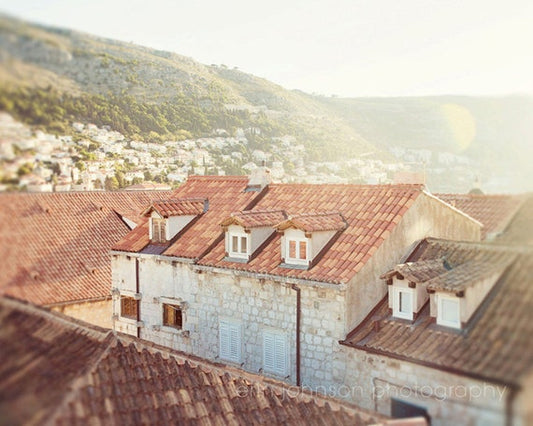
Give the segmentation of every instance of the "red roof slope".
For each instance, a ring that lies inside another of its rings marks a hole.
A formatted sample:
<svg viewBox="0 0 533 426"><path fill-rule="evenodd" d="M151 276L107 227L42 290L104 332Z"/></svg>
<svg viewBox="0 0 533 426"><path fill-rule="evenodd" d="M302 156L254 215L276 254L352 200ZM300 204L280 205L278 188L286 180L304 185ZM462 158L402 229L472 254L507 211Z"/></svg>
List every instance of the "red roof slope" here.
<svg viewBox="0 0 533 426"><path fill-rule="evenodd" d="M0 378L0 411L3 424L50 424L59 425L92 424L119 425L162 424L229 425L260 424L357 425L376 424L386 419L382 416L324 396L314 395L304 390L297 392L282 383L220 364L216 364L140 340L96 327L13 300L0 297Z"/></svg>
<svg viewBox="0 0 533 426"><path fill-rule="evenodd" d="M273 227L286 219L287 215L283 210L253 210L249 211L242 211L233 213L221 223L221 226L226 227L232 224L239 225L247 229L261 227Z"/></svg>
<svg viewBox="0 0 533 426"><path fill-rule="evenodd" d="M439 198L451 205L464 212L484 225L482 229L482 239L486 238L487 234L498 233L503 231L520 207L524 200L523 196L511 195L495 195L473 194L434 194Z"/></svg>
<svg viewBox="0 0 533 426"><path fill-rule="evenodd" d="M337 212L329 212L327 213L306 213L294 215L291 215L290 218L276 226L277 230L282 230L290 228L295 228L305 232L326 231L340 231L347 227L347 224L342 215Z"/></svg>
<svg viewBox="0 0 533 426"><path fill-rule="evenodd" d="M262 193L253 191L245 192L248 182L248 178L244 176L191 176L186 183L175 191L174 196L179 198L196 197L208 198L209 208L183 235L164 252L165 255L189 258L199 258L217 238L221 236L222 232L220 224L231 212L238 210L245 210Z"/></svg>
<svg viewBox="0 0 533 426"><path fill-rule="evenodd" d="M530 274L533 269L533 251L529 249L489 244L457 242L427 238L411 254L409 261L420 261L444 258L454 266L471 262L477 264L482 261L494 268L498 267L502 273L499 280L465 327L461 332L436 325L434 320L429 314L429 303L425 306L413 323L396 319L390 315L386 296L372 312L347 338L345 344L360 349L488 381L506 385L519 385L533 370L533 322L530 315L533 310L533 290Z"/></svg>
<svg viewBox="0 0 533 426"><path fill-rule="evenodd" d="M418 185L322 185L300 184L271 184L257 204L256 209L283 210L292 215L303 214L312 211L336 211L342 214L348 225L314 266L307 270L286 268L281 266L280 236L276 235L247 263L239 263L224 260L225 253L223 240L198 262L198 264L228 268L335 283L347 282L358 272L388 236L422 191L422 187Z"/></svg>
<svg viewBox="0 0 533 426"><path fill-rule="evenodd" d="M0 236L2 243L0 250L0 293L6 294L38 304L45 305L108 297L110 293L111 272L110 268L109 251L114 243L125 236L130 231L117 212L136 211L137 215L154 199L170 197L170 192L95 192L30 194L24 193L0 194Z"/></svg>

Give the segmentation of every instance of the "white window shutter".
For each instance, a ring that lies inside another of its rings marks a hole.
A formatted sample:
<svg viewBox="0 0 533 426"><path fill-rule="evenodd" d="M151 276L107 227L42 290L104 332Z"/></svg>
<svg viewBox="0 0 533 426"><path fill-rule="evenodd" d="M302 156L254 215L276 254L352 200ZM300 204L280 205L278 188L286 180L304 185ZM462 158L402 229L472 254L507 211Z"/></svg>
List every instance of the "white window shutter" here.
<svg viewBox="0 0 533 426"><path fill-rule="evenodd" d="M284 334L279 334L275 336L275 372L280 375L284 377L287 373L287 361L286 363L287 357L287 351L286 338Z"/></svg>
<svg viewBox="0 0 533 426"><path fill-rule="evenodd" d="M220 358L229 359L230 353L230 337L229 324L225 322L220 322L219 329L219 346Z"/></svg>
<svg viewBox="0 0 533 426"><path fill-rule="evenodd" d="M274 353L275 339L273 334L268 332L264 332L263 337L263 352L264 366L263 366L266 371L274 371L275 367L275 357Z"/></svg>
<svg viewBox="0 0 533 426"><path fill-rule="evenodd" d="M263 336L263 366L264 370L281 376L286 376L288 373L288 364L287 341L285 333L269 331L264 331Z"/></svg>
<svg viewBox="0 0 533 426"><path fill-rule="evenodd" d="M241 362L241 328L240 324L227 322L228 321L220 321L219 328L219 358L239 363Z"/></svg>

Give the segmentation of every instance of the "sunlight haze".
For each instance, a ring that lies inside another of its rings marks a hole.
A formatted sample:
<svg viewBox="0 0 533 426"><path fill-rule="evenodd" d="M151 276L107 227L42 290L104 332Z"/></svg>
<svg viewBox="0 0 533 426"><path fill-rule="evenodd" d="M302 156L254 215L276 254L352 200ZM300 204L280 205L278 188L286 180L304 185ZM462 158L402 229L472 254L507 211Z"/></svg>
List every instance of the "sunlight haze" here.
<svg viewBox="0 0 533 426"><path fill-rule="evenodd" d="M27 0L11 1L1 0L0 11L34 22L62 27L178 53L207 64L225 64L273 81L289 89L299 89L311 93L345 96L413 96L443 94L491 95L533 92L533 62L530 57L533 41L533 3L525 1L490 2L477 0L457 1L364 1L342 0L335 1L309 0L257 2L243 1L127 1Z"/></svg>

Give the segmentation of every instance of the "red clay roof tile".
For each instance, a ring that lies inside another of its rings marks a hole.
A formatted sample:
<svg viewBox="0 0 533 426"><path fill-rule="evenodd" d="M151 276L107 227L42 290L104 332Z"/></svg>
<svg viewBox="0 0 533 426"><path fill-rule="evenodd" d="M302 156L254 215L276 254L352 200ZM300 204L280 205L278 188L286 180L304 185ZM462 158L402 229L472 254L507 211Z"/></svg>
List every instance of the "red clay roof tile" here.
<svg viewBox="0 0 533 426"><path fill-rule="evenodd" d="M154 199L169 198L170 192L143 191L139 192L81 192L32 194L22 193L0 194L0 235L3 242L0 254L0 293L9 295L38 304L45 305L108 297L110 292L111 271L109 257L109 251L115 242L129 234L130 229L116 212L128 212L139 219L139 213Z"/></svg>
<svg viewBox="0 0 533 426"><path fill-rule="evenodd" d="M492 244L457 242L427 238L411 254L409 261L428 265L433 261L440 263L444 257L451 265L482 264L500 269L501 275L498 282L461 333L436 326L429 314L429 304L423 309L413 323L397 320L390 315L386 296L367 318L349 334L345 344L356 348L379 353L412 362L505 385L519 385L533 369L533 323L530 319L530 313L533 309L533 289L529 275L533 267L533 251L522 247L498 246ZM455 290L457 283L467 283L472 281L460 279L451 282ZM408 271L417 274L422 273L422 279L426 278L425 271ZM486 269L476 268L475 273L485 274ZM375 321L379 322L379 327L375 328Z"/></svg>
<svg viewBox="0 0 533 426"><path fill-rule="evenodd" d="M367 425L385 421L385 417L327 397L313 394L304 390L297 393L286 384L221 364L217 364L131 337L99 328L7 298L0 298L0 347L0 375L3 379L0 383L0 394L7 397L0 399L0 411L3 415L3 423L16 424L53 424L57 425L90 424L122 425L129 424L251 424L296 424L321 425L325 422L335 424Z"/></svg>

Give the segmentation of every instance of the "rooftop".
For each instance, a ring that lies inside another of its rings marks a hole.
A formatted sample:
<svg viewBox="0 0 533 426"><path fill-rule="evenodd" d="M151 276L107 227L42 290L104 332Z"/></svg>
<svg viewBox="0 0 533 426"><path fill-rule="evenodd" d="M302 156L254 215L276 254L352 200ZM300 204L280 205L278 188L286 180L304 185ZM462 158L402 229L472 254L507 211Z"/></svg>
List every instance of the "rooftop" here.
<svg viewBox="0 0 533 426"><path fill-rule="evenodd" d="M174 198L201 197L209 199L209 209L168 245L160 254L193 259L201 265L243 270L276 275L334 283L345 283L358 272L389 235L423 190L421 185L351 185L271 184L260 191L246 191L249 180L245 177L194 176L174 192ZM219 224L235 221L254 226L258 223L271 223L282 214L273 212L286 212L293 224L307 230L338 230L336 234L322 252L315 257L315 261L309 268L291 269L283 267L281 261L280 234L275 234L265 242L248 263L233 262L225 257L224 234ZM114 246L117 251L142 252L149 244L147 223L144 222ZM240 211L231 218L230 213Z"/></svg>
<svg viewBox="0 0 533 426"><path fill-rule="evenodd" d="M144 341L97 327L10 298L0 298L0 345L2 349L0 353L0 413L4 424L104 424L113 425L136 424L166 424L178 422L188 424L211 425L260 424L355 425L373 424L387 420L383 416L361 409L356 406L293 388L282 383L220 364L216 364Z"/></svg>
<svg viewBox="0 0 533 426"><path fill-rule="evenodd" d="M482 233L482 240L491 234L497 234L503 231L517 212L524 201L524 197L517 195L503 195L467 194L434 194L439 198L469 215L483 224Z"/></svg>
<svg viewBox="0 0 533 426"><path fill-rule="evenodd" d="M533 323L530 319L530 313L533 309L533 288L529 274L533 269L533 249L478 243L455 242L428 238L420 243L409 257L408 262L418 262L444 258L453 265L469 265L464 272L468 275L474 266L475 272L485 274L487 267L501 271L501 277L462 331L458 331L437 325L429 313L428 302L413 323L391 317L386 296L361 324L350 333L344 343L352 347L495 383L517 387L533 371ZM456 288L453 280L444 284ZM462 279L457 282L470 282Z"/></svg>
<svg viewBox="0 0 533 426"><path fill-rule="evenodd" d="M170 197L170 192L82 192L29 194L25 193L10 193L0 194L0 234L2 238L2 246L0 250L0 293L42 305L48 305L103 298L110 296L111 271L109 257L109 251L115 242L128 234L130 230L122 217L134 221L140 220L139 213L154 199Z"/></svg>

